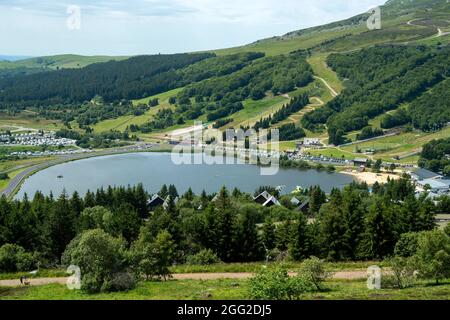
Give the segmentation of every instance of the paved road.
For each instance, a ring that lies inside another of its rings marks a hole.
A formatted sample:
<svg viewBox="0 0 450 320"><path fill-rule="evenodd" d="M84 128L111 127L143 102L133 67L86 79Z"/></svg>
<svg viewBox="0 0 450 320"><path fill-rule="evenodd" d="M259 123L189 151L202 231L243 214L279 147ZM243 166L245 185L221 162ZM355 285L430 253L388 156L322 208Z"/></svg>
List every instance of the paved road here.
<svg viewBox="0 0 450 320"><path fill-rule="evenodd" d="M81 159L87 157L86 153L78 155L64 156L57 159L30 166L18 174L12 179L7 188L0 192L0 196L4 195L7 197L11 196L18 186L32 173L54 165L68 161L73 160Z"/></svg>
<svg viewBox="0 0 450 320"><path fill-rule="evenodd" d="M209 280L232 279L239 280L252 278L251 277L255 274L251 273L188 273L184 274L173 274L173 280ZM367 271L363 270L359 270L357 271L340 271L333 274L333 279L342 280L358 280L367 278ZM38 286L52 284L66 284L68 278L62 277L58 278L43 278L29 279L30 285L33 286ZM20 279L15 279L13 280L0 280L0 287L15 287L20 286ZM295 273L290 273L291 276L295 276Z"/></svg>
<svg viewBox="0 0 450 320"><path fill-rule="evenodd" d="M14 192L28 176L34 172L44 169L48 167L70 161L79 160L87 158L119 154L130 152L151 151L151 146L144 150L135 148L140 146L138 143L137 145L120 148L89 153L86 153L61 156L54 160L48 161L31 166L26 169L15 176L4 190L0 192L0 196L4 195L8 197L12 196ZM152 147L158 147L156 144Z"/></svg>

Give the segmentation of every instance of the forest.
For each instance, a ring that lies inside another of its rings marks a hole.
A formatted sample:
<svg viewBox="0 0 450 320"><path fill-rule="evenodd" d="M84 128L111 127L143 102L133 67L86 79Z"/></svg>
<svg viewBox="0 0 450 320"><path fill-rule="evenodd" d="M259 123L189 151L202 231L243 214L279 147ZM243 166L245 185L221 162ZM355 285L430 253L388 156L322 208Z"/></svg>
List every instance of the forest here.
<svg viewBox="0 0 450 320"><path fill-rule="evenodd" d="M346 88L341 95L331 101L327 105L308 114L302 119L302 123L305 128L318 130L327 125L330 139L330 143L338 145L345 142L345 134L354 130L359 130L367 126L369 120L387 111L396 109L403 103L411 102L411 116L416 127L423 130L436 130L441 128L449 119L446 111L449 101L443 101L448 94L448 83L446 79L450 74L450 48L446 47L438 48L403 46L378 46L373 48L364 49L355 53L330 55L327 62L346 83ZM438 113L442 118L436 121ZM402 123L403 119L395 120ZM430 101L425 104L423 101ZM431 92L426 92L431 88Z"/></svg>
<svg viewBox="0 0 450 320"><path fill-rule="evenodd" d="M294 97L289 103L285 105L271 116L261 119L254 125L253 129L257 130L262 129L267 129L274 125L287 119L293 114L297 113L305 107L309 102L309 98L307 94L301 94L301 95Z"/></svg>
<svg viewBox="0 0 450 320"><path fill-rule="evenodd" d="M233 73L214 77L188 85L177 95L175 111L167 110L160 111L153 120L141 126L140 130L145 133L166 128L176 124L183 124L188 120L193 120L205 115L208 122L213 122L230 117L235 113L244 109L244 103L246 99L260 100L266 97L267 93L274 95L284 94L305 86L313 80L312 71L303 54L298 53L285 56L271 57L259 59ZM294 98L292 102L285 106L270 119L275 124L285 119L291 114L300 110L309 103L308 96L304 94ZM202 63L207 63L212 60L205 61L188 67L195 68ZM222 120L219 124L224 125Z"/></svg>
<svg viewBox="0 0 450 320"><path fill-rule="evenodd" d="M211 54L177 54L175 55L165 55L143 56L134 57L124 61L115 61L93 64L81 69L68 69L3 79L0 82L0 101L4 107L8 105L17 106L19 102L26 106L35 106L61 104L80 103L90 100L96 96L101 96L105 101L110 102L122 99L135 99L149 96L175 88L178 84L181 78L175 71L196 62L213 57Z"/></svg>
<svg viewBox="0 0 450 320"><path fill-rule="evenodd" d="M420 166L435 172L442 172L445 176L450 176L450 138L445 138L447 139L434 140L429 143L424 145L419 162Z"/></svg>
<svg viewBox="0 0 450 320"><path fill-rule="evenodd" d="M250 195L235 189L231 193L224 188L217 194L208 195L204 192L196 196L191 190L180 196L174 186L163 186L158 195L168 199L167 206L154 209L150 213L147 204L149 196L142 186L100 189L95 192L89 192L82 198L76 193L69 197L65 192L56 198L52 195L45 196L37 192L31 200L26 195L22 201L9 201L4 197L0 199L0 245L13 244L22 247L32 261L40 261L42 266L59 266L63 254L73 239L86 230L101 229L112 236L122 238L129 248L145 231L150 241L166 230L174 243L174 258L172 262L185 263L187 259L205 249L210 250L223 262L246 262L263 260L268 249L273 259L282 252L288 252L295 261L315 256L334 261L382 259L394 253L395 246L403 234L433 229L435 225L434 218L436 214L449 211L449 198L444 196L437 203L427 199L425 195L416 200L414 187L408 178L397 181L391 181L385 185L376 184L370 194L367 185L354 184L342 190L334 189L329 196L317 187L305 190L297 197L310 199L310 210L303 213L295 210L289 197L281 196L283 206L266 208L255 203Z"/></svg>
<svg viewBox="0 0 450 320"><path fill-rule="evenodd" d="M255 59L261 58L264 54L252 53L244 53L222 57L216 57L212 54L185 54L142 56L134 57L124 61L115 61L93 64L81 69L69 69L24 76L18 76L0 80L0 100L2 107L19 108L23 105L36 107L51 105L62 105L79 104L99 96L107 103L117 102L123 99L129 100L142 98L163 92L214 76L222 76L239 70Z"/></svg>

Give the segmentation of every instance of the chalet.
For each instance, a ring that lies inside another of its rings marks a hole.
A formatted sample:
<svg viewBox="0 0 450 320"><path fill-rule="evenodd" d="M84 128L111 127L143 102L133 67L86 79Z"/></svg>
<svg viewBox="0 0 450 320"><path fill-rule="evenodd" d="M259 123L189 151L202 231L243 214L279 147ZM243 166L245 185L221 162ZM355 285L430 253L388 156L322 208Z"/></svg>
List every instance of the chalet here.
<svg viewBox="0 0 450 320"><path fill-rule="evenodd" d="M163 206L163 207L166 211L169 205L170 200L170 196L167 196L162 206ZM177 204L179 200L179 197L176 197L173 201L174 204Z"/></svg>
<svg viewBox="0 0 450 320"><path fill-rule="evenodd" d="M446 225L446 224L450 224L450 214L439 214L437 215L436 216L436 220L435 218L436 223Z"/></svg>
<svg viewBox="0 0 450 320"><path fill-rule="evenodd" d="M291 202L291 204L295 206L299 206L301 203L301 201L295 197L293 197L290 202Z"/></svg>
<svg viewBox="0 0 450 320"><path fill-rule="evenodd" d="M151 211L152 211L158 207L160 207L164 205L166 201L157 194L156 194L148 201L147 206L148 210Z"/></svg>
<svg viewBox="0 0 450 320"><path fill-rule="evenodd" d="M360 158L355 158L353 161L354 166L361 167L366 167L368 163L368 159Z"/></svg>
<svg viewBox="0 0 450 320"><path fill-rule="evenodd" d="M254 196L254 201L262 205L267 202L268 199L272 197L266 190L259 195L255 197Z"/></svg>
<svg viewBox="0 0 450 320"><path fill-rule="evenodd" d="M443 176L432 171L421 168L420 168L415 171L411 173L411 178L416 181L420 181L430 179L441 179Z"/></svg>
<svg viewBox="0 0 450 320"><path fill-rule="evenodd" d="M297 207L297 211L299 211L306 214L307 213L309 212L310 206L310 199L308 198Z"/></svg>
<svg viewBox="0 0 450 320"><path fill-rule="evenodd" d="M256 197L254 197L254 201L260 204L265 207L271 207L275 205L277 206L281 206L280 202L273 196L266 191L265 191Z"/></svg>
<svg viewBox="0 0 450 320"><path fill-rule="evenodd" d="M271 196L263 205L264 207L281 206L281 203L273 196Z"/></svg>

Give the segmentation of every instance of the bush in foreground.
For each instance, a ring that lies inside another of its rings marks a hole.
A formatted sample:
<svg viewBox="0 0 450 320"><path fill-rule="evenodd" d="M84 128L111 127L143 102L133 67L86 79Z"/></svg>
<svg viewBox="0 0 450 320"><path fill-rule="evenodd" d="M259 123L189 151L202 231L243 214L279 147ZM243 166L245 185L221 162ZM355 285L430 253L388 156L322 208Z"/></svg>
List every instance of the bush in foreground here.
<svg viewBox="0 0 450 320"><path fill-rule="evenodd" d="M134 285L134 282L128 281L123 281L123 274L126 273L127 267L125 251L125 247L123 241L109 235L100 229L86 231L72 241L68 247L64 255L64 261L68 262L73 265L80 267L82 280L81 289L89 293L106 292L131 289Z"/></svg>
<svg viewBox="0 0 450 320"><path fill-rule="evenodd" d="M419 270L419 276L426 279L434 279L437 284L442 280L450 277L450 237L445 232L438 230L422 233L419 238L417 252L414 258L416 260L416 264Z"/></svg>
<svg viewBox="0 0 450 320"><path fill-rule="evenodd" d="M405 258L400 256L395 256L387 261L392 273L392 274L387 276L383 276L382 280L382 284L383 288L391 288L402 289L410 287L414 284L415 276L415 267L413 259L409 258Z"/></svg>
<svg viewBox="0 0 450 320"><path fill-rule="evenodd" d="M187 261L188 264L193 265L202 265L200 266L216 264L221 262L217 255L210 249L204 249L194 255L188 256Z"/></svg>
<svg viewBox="0 0 450 320"><path fill-rule="evenodd" d="M275 269L263 269L252 278L250 280L250 294L253 299L260 300L296 300L300 299L301 295L310 292L317 292L323 290L323 283L331 274L325 271L323 265L323 261L313 257L313 258L304 261L297 275L291 277L288 272L284 267L278 267Z"/></svg>

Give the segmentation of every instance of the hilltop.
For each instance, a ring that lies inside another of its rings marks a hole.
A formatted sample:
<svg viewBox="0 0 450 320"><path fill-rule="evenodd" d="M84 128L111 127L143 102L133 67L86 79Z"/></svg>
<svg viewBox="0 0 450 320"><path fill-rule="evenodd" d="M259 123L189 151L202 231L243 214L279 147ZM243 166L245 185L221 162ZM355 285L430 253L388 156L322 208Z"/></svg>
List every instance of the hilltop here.
<svg viewBox="0 0 450 320"><path fill-rule="evenodd" d="M107 62L113 60L118 61L130 58L125 56L85 56L70 54L66 54L64 55L59 55L40 57L20 59L16 60L0 59L0 78L6 76L37 73L47 71L72 68L82 68L94 63L98 63Z"/></svg>

